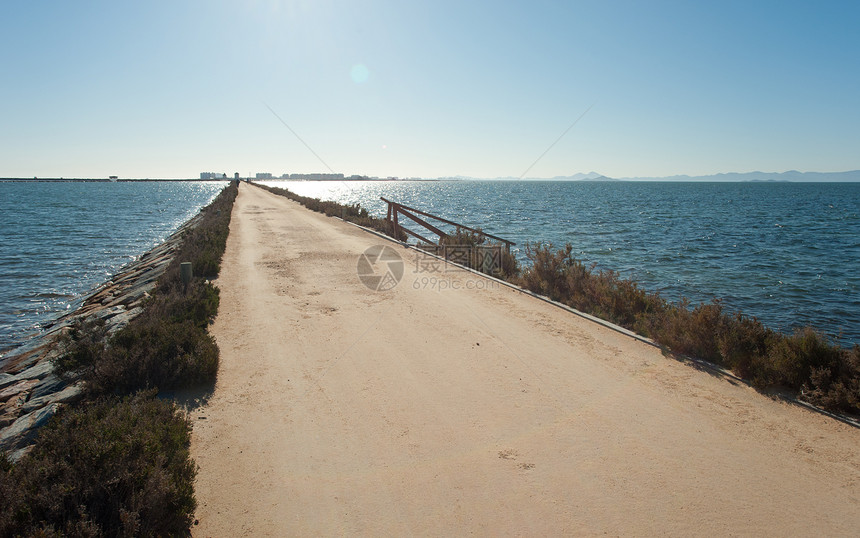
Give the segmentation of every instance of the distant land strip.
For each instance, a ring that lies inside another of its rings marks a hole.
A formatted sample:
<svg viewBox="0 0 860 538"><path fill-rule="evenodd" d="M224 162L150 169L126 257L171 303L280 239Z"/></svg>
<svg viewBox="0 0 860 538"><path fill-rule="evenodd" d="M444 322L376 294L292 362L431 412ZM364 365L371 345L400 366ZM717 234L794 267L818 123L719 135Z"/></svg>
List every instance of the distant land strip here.
<svg viewBox="0 0 860 538"><path fill-rule="evenodd" d="M840 172L801 172L794 169L783 172L733 172L694 176L687 175L655 176L612 177L595 172L581 173L566 176L517 178L512 176L485 178L457 175L432 178L404 177L383 177L353 176L343 177L343 174L285 174L279 177L272 174L257 174L256 180L341 181L507 181L567 181L590 182L610 181L663 182L826 182L860 182L860 169ZM226 181L238 177L184 178L120 178L111 175L109 178L44 178L38 177L16 178L0 178L0 182L16 181L37 182L62 182L69 181L100 182L117 181L121 182L144 181Z"/></svg>
<svg viewBox="0 0 860 538"><path fill-rule="evenodd" d="M188 178L183 179L171 178L146 178L142 179L126 178L117 178L115 179L105 178L42 178L32 177L34 178L0 178L0 182L135 182L158 181L189 182L187 181L229 181L224 178L210 179Z"/></svg>

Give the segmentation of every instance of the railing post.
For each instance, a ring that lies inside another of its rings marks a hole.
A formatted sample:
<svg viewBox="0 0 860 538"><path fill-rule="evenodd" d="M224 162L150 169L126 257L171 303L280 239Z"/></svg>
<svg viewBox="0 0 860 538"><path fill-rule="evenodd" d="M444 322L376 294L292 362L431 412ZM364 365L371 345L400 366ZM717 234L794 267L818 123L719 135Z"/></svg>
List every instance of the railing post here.
<svg viewBox="0 0 860 538"><path fill-rule="evenodd" d="M191 262L180 262L180 277L183 284L183 290L187 292L187 288L193 277L193 271Z"/></svg>
<svg viewBox="0 0 860 538"><path fill-rule="evenodd" d="M439 244L448 234L441 229L416 216L420 215L455 227L457 235L467 231L505 244L506 253L510 254L510 246L517 244L494 235L488 234L479 229L472 228L414 208L397 203L381 197L381 200L386 202L388 206L387 211L387 220L391 223L393 235L399 240L401 232L401 226L399 224L399 217L400 213L439 236ZM430 244L430 241L404 226L402 232L415 237Z"/></svg>

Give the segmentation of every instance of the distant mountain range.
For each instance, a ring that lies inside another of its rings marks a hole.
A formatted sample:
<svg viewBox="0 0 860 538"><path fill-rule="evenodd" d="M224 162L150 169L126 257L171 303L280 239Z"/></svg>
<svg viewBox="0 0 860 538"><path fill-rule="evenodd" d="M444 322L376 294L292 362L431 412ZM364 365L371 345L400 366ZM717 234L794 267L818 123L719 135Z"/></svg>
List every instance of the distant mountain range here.
<svg viewBox="0 0 860 538"><path fill-rule="evenodd" d="M611 181L616 180L603 175L593 171L586 174L582 173L578 173L571 176L556 176L550 179L558 181Z"/></svg>
<svg viewBox="0 0 860 538"><path fill-rule="evenodd" d="M860 182L860 170L840 172L801 172L792 170L784 172L766 172L726 173L698 176L680 175L661 177L634 177L612 178L593 171L588 173L578 173L568 176L557 176L550 178L526 178L530 180L570 181L667 181L690 182ZM472 180L481 179L504 180L517 180L521 178L514 177L478 178L463 176L436 178L440 180Z"/></svg>
<svg viewBox="0 0 860 538"><path fill-rule="evenodd" d="M619 180L607 177L593 171L588 173L579 173L569 176L557 176L550 178L537 178L533 177L523 178L512 176L489 178L478 178L466 176L462 176L440 177L435 179L440 180L519 180L523 179L528 180L557 181L617 181Z"/></svg>
<svg viewBox="0 0 860 538"><path fill-rule="evenodd" d="M739 182L860 182L860 170L840 172L801 172L792 170L784 172L762 172L758 171L743 173L725 173L701 176L680 175L664 177L629 177L620 179L631 181L716 181Z"/></svg>

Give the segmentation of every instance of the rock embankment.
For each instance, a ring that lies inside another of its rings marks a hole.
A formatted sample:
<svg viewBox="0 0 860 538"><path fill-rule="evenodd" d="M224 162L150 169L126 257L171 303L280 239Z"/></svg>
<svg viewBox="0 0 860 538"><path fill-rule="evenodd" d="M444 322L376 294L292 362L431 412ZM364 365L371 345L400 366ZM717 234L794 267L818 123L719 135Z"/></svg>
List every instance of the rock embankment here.
<svg viewBox="0 0 860 538"><path fill-rule="evenodd" d="M38 429L54 415L62 404L75 401L83 395L80 383L68 382L55 373L52 360L62 352L59 339L77 320L103 320L109 334L113 334L142 312L144 303L156 286L156 282L170 264L185 232L199 224L199 214L183 225L165 241L122 269L119 273L88 296L77 310L55 321L41 334L26 344L0 357L0 452L7 452L12 460L16 461L27 452L34 442Z"/></svg>

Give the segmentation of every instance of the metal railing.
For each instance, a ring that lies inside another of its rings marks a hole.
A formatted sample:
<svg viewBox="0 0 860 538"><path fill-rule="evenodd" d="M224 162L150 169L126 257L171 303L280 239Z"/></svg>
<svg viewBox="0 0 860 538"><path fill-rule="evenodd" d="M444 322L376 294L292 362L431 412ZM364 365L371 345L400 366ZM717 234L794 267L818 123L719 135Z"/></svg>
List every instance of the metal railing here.
<svg viewBox="0 0 860 538"><path fill-rule="evenodd" d="M441 245L443 239L452 235L425 220L417 215L456 227L456 233L460 233L464 230L495 241L504 244L506 252L510 253L510 247L515 245L516 243L494 235L486 233L481 230L469 227L428 213L381 197L381 200L388 204L387 219L392 225L394 237L398 237L401 230L406 234L420 240L429 245ZM401 215L422 226L438 236L438 241L433 241L412 230L400 224Z"/></svg>

